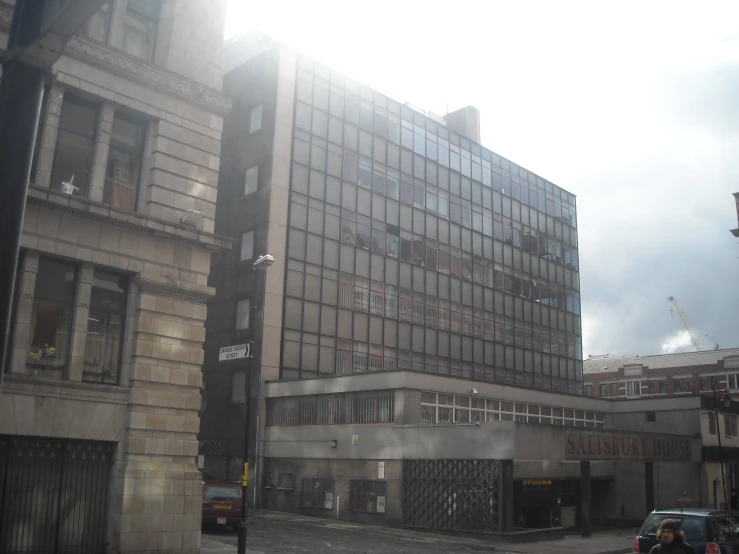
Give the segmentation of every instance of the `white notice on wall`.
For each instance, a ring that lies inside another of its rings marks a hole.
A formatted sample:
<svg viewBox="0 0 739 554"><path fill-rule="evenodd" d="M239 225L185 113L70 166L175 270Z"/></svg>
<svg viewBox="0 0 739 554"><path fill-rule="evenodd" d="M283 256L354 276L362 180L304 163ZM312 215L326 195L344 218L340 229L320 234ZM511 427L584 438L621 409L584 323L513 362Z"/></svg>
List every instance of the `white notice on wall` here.
<svg viewBox="0 0 739 554"><path fill-rule="evenodd" d="M385 477L385 463L381 461L379 462L378 463L378 479L384 479Z"/></svg>
<svg viewBox="0 0 739 554"><path fill-rule="evenodd" d="M324 502L323 507L325 509L332 509L333 503L333 493L331 492L325 492Z"/></svg>
<svg viewBox="0 0 739 554"><path fill-rule="evenodd" d="M385 496L377 496L376 498L377 500L376 505L378 514L379 513L385 513Z"/></svg>
<svg viewBox="0 0 739 554"><path fill-rule="evenodd" d="M358 436L359 435L355 434L353 435L352 436L352 445L358 445L359 443Z"/></svg>

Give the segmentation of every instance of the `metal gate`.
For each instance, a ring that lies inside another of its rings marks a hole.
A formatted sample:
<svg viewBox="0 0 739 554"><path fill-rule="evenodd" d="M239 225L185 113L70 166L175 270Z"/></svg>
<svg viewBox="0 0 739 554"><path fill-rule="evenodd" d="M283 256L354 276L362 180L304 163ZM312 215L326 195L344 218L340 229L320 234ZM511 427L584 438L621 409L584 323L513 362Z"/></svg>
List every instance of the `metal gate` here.
<svg viewBox="0 0 739 554"><path fill-rule="evenodd" d="M435 529L492 532L499 530L499 466L496 460L404 460L403 465L404 494L403 499L403 517L404 525L413 527Z"/></svg>
<svg viewBox="0 0 739 554"><path fill-rule="evenodd" d="M100 554L106 551L106 522L108 485L113 459L113 445L109 443L29 437L0 436L0 554Z"/></svg>

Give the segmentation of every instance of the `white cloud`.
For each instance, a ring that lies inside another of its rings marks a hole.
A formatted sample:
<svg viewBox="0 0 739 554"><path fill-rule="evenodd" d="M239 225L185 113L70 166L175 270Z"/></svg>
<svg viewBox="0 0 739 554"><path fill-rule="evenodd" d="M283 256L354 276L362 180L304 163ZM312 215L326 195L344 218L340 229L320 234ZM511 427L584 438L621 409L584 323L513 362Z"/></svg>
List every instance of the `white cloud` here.
<svg viewBox="0 0 739 554"><path fill-rule="evenodd" d="M682 331L678 331L667 339L662 345L662 353L664 354L673 353L679 351L688 351L693 349L691 338L687 330Z"/></svg>

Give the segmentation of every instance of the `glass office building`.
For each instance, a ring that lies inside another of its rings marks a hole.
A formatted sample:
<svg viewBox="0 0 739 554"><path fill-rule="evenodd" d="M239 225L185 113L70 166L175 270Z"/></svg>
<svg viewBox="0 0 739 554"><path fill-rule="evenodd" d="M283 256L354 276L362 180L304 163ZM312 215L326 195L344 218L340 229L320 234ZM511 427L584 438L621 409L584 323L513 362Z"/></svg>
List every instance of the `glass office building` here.
<svg viewBox="0 0 739 554"><path fill-rule="evenodd" d="M208 284L217 290L208 305L200 445L205 478L238 479L243 467L245 413L249 412L250 502L284 510L319 509L316 490L351 498L346 518L361 520L365 487L384 499L373 504L373 516L416 512L404 504L400 474L405 459L446 459L462 451L510 479L511 449L492 452L487 446L511 436L509 426L536 424L551 426L609 428L603 403L582 396L582 354L575 196L480 145L473 107L443 117L421 111L353 81L270 40L248 35L227 45L224 87L235 107L224 124L215 231L234 240L233 249L214 260ZM219 349L251 342L253 358L219 359ZM253 261L268 252L276 261L266 272L254 274ZM458 449L442 439L444 425L454 425ZM477 437L475 424L491 435L490 441ZM419 427L419 434L399 435L406 426ZM386 479L371 459L388 465ZM386 453L381 445L396 442L401 447ZM526 478L547 474L538 469Z"/></svg>
<svg viewBox="0 0 739 554"><path fill-rule="evenodd" d="M301 57L298 66L294 114L281 379L302 379L362 372L407 370L570 393L582 393L582 360L576 205L574 195L446 127L443 119L424 114Z"/></svg>

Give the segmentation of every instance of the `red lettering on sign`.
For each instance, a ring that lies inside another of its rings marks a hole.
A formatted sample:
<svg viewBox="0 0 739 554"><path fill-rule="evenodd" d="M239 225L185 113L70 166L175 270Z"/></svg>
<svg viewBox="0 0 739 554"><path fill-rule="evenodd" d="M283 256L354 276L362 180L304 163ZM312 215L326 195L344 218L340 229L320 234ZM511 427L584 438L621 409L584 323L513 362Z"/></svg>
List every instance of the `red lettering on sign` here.
<svg viewBox="0 0 739 554"><path fill-rule="evenodd" d="M574 455L575 451L575 447L574 440L572 434L568 434L567 437L567 454L570 455Z"/></svg>
<svg viewBox="0 0 739 554"><path fill-rule="evenodd" d="M684 439L670 436L655 438L646 438L632 434L603 432L603 434L585 431L577 432L568 433L565 448L567 458L592 459L622 459L673 460L688 459L692 456L692 439Z"/></svg>

